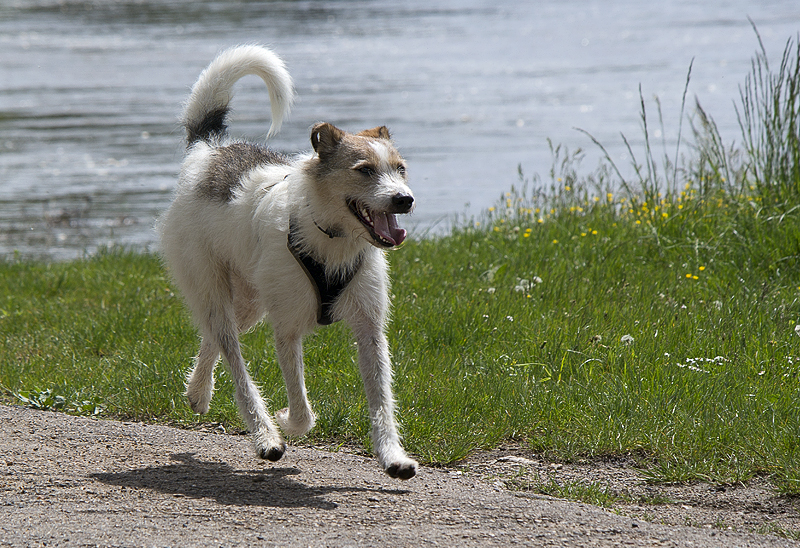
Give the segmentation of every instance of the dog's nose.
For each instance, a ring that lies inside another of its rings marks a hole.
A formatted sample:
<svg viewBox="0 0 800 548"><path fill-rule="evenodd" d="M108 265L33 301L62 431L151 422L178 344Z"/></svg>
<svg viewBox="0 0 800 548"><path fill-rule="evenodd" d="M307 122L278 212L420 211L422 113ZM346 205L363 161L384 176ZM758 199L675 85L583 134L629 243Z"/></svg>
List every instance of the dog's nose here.
<svg viewBox="0 0 800 548"><path fill-rule="evenodd" d="M392 203L399 211L406 212L410 211L412 207L414 200L413 196L399 193L392 197Z"/></svg>

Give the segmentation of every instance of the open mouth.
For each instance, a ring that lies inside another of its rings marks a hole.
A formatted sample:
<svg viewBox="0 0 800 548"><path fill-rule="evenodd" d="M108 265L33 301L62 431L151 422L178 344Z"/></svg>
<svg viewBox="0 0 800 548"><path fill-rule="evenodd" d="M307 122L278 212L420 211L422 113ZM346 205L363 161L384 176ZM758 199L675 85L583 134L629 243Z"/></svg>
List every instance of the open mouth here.
<svg viewBox="0 0 800 548"><path fill-rule="evenodd" d="M355 200L350 200L347 204L355 216L365 227L375 242L382 247L393 247L398 245L403 242L407 234L406 230L398 226L395 214L384 212L376 212L369 209Z"/></svg>

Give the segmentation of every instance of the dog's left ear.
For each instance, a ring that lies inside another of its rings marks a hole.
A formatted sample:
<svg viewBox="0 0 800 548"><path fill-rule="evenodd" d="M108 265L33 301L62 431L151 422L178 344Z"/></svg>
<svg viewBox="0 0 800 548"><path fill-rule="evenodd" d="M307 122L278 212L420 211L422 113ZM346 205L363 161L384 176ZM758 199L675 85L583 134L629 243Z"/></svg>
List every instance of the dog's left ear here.
<svg viewBox="0 0 800 548"><path fill-rule="evenodd" d="M391 139L389 129L385 126L381 126L362 131L357 135L361 136L374 138Z"/></svg>
<svg viewBox="0 0 800 548"><path fill-rule="evenodd" d="M345 134L345 132L326 122L322 122L313 126L311 134L311 142L314 149L322 160L326 157L331 154L338 145Z"/></svg>

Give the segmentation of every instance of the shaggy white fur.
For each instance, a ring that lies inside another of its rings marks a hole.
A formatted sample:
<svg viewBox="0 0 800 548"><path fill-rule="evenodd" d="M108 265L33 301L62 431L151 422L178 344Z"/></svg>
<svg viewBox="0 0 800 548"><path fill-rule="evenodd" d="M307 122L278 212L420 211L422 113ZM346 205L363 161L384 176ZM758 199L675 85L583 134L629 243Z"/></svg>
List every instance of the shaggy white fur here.
<svg viewBox="0 0 800 548"><path fill-rule="evenodd" d="M306 394L301 338L317 327L324 305L330 320L348 322L358 343L358 361L369 406L374 447L381 466L390 476L407 479L416 474L417 465L402 448L395 418L390 357L385 332L389 303L389 281L384 251L404 241L407 232L398 226L396 215L412 211L414 198L407 184L406 165L383 126L352 135L324 122L314 126L311 133L313 152L287 157L259 145L229 139L225 125L235 81L248 74L260 75L268 87L272 112L271 134L275 134L291 107L292 81L279 57L259 46L240 46L221 53L201 74L185 106L183 118L189 144L174 201L158 223L164 256L203 337L187 386L187 397L195 412L207 413L213 392L213 369L222 354L235 381L238 407L254 437L257 455L273 461L282 457L286 445L245 365L237 336L266 317L273 325L277 357L287 389L289 408L276 412L276 421L287 435L302 435L314 426L315 416ZM321 268L316 280L296 256L308 257ZM294 252L288 247L289 236L294 243Z"/></svg>

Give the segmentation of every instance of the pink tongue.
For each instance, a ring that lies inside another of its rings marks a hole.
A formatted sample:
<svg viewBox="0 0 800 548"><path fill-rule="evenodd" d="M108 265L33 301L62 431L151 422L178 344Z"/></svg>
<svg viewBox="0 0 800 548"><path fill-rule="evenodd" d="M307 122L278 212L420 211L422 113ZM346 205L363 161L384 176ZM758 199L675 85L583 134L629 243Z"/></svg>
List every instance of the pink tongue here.
<svg viewBox="0 0 800 548"><path fill-rule="evenodd" d="M375 233L388 241L393 243L393 245L398 245L403 242L406 237L407 233L405 229L398 227L395 214L377 213L373 213L373 224Z"/></svg>

